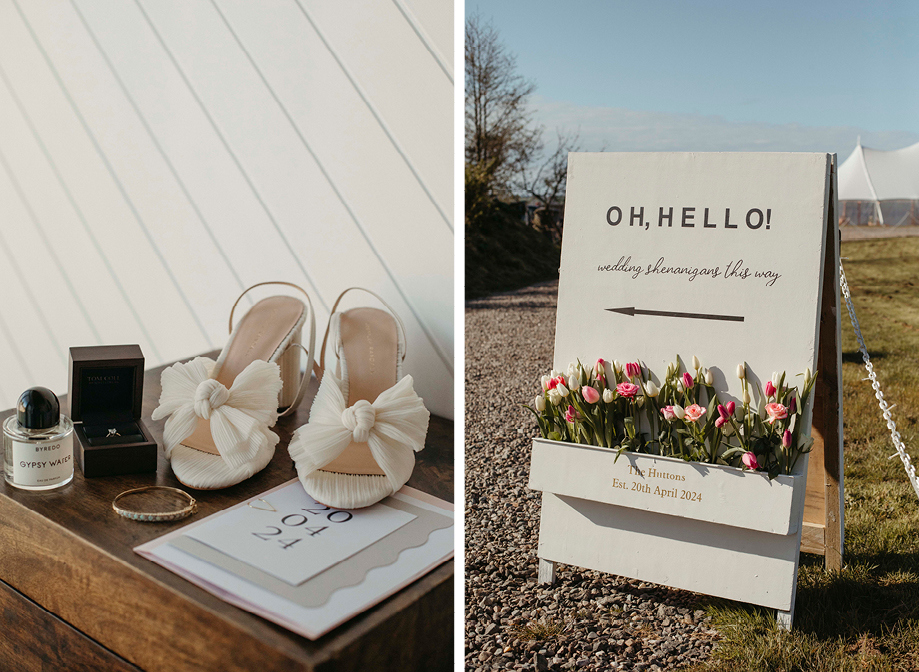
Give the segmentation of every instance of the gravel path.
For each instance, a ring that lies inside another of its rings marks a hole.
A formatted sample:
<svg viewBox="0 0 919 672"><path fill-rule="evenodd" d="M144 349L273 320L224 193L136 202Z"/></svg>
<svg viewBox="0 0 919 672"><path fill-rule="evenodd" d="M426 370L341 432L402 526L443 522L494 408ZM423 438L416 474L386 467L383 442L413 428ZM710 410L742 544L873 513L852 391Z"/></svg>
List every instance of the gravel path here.
<svg viewBox="0 0 919 672"><path fill-rule="evenodd" d="M695 594L559 564L555 587L537 586L537 550L540 505L539 494L528 489L530 439L538 433L531 414L518 405L535 396L539 377L551 368L554 334L557 281L467 303L466 310L466 480L465 484L466 528L466 670L475 671L506 669L535 670L668 670L705 659L719 636L712 630Z"/></svg>

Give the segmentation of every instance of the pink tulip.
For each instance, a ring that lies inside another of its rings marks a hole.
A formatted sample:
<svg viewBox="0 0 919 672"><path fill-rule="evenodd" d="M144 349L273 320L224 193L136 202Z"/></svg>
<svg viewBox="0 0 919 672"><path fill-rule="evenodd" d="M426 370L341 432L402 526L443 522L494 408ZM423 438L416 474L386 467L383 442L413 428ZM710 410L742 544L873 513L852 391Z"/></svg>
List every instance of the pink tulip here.
<svg viewBox="0 0 919 672"><path fill-rule="evenodd" d="M795 414L797 405L796 402L796 397L791 397L790 401L789 402L788 412L791 414Z"/></svg>
<svg viewBox="0 0 919 672"><path fill-rule="evenodd" d="M682 381L684 389L690 389L694 386L694 381L691 375L687 372L685 372L682 377Z"/></svg>
<svg viewBox="0 0 919 672"><path fill-rule="evenodd" d="M727 408L723 405L719 404L717 408L719 415L715 422L715 426L719 428L729 421L730 415Z"/></svg>
<svg viewBox="0 0 919 672"><path fill-rule="evenodd" d="M684 420L687 420L691 422L695 422L700 418L704 417L705 413L705 409L697 404L693 404L686 408L685 409L685 413Z"/></svg>
<svg viewBox="0 0 919 672"><path fill-rule="evenodd" d="M628 382L624 382L617 385L616 390L620 396L628 398L634 398L640 390L639 386Z"/></svg>
<svg viewBox="0 0 919 672"><path fill-rule="evenodd" d="M566 413L565 417L568 422L573 422L577 420L581 419L581 416L578 412L573 406L569 405Z"/></svg>
<svg viewBox="0 0 919 672"><path fill-rule="evenodd" d="M771 403L764 406L768 416L769 416L767 422L773 425L775 421L787 418L787 410L784 405L777 403Z"/></svg>
<svg viewBox="0 0 919 672"><path fill-rule="evenodd" d="M626 363L625 367L626 369L626 375L629 379L640 376L641 370L640 364L636 362L632 363Z"/></svg>
<svg viewBox="0 0 919 672"><path fill-rule="evenodd" d="M767 397L771 397L775 395L777 390L772 381L768 381L765 386L765 393Z"/></svg>
<svg viewBox="0 0 919 672"><path fill-rule="evenodd" d="M594 404L600 400L600 395L598 391L594 388L590 386L583 386L581 389L582 395L584 399L587 403Z"/></svg>
<svg viewBox="0 0 919 672"><path fill-rule="evenodd" d="M736 407L735 402L731 401L726 404L726 409L729 416L733 416Z"/></svg>
<svg viewBox="0 0 919 672"><path fill-rule="evenodd" d="M604 384L606 384L605 367L605 361L599 357L595 365L595 370L597 378L603 381Z"/></svg>
<svg viewBox="0 0 919 672"><path fill-rule="evenodd" d="M751 452L746 452L742 457L742 461L745 466L750 469L755 470L760 468L755 455Z"/></svg>
<svg viewBox="0 0 919 672"><path fill-rule="evenodd" d="M556 389L559 383L558 380L553 378L549 380L546 386L547 391Z"/></svg>
<svg viewBox="0 0 919 672"><path fill-rule="evenodd" d="M672 405L664 407L660 409L663 416L666 420L671 421L677 419L677 416Z"/></svg>
<svg viewBox="0 0 919 672"><path fill-rule="evenodd" d="M787 449L791 447L792 440L792 436L790 430L786 429L782 437L782 443L783 447Z"/></svg>

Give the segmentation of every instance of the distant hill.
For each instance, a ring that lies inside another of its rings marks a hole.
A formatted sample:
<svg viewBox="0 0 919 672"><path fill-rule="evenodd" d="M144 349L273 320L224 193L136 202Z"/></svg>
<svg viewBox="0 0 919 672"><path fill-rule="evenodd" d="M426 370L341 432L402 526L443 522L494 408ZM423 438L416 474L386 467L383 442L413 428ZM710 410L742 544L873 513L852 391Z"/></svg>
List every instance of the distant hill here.
<svg viewBox="0 0 919 672"><path fill-rule="evenodd" d="M507 291L557 277L561 250L543 234L524 223L524 203L510 205L494 201L471 208L467 198L467 207L465 237L465 296L467 300L502 291Z"/></svg>

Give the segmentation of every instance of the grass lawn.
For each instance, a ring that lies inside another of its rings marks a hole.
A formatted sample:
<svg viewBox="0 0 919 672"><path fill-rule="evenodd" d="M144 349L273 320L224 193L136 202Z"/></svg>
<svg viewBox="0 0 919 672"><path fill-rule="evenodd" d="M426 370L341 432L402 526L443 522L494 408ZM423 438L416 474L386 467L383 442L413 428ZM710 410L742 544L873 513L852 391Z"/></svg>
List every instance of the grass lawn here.
<svg viewBox="0 0 919 672"><path fill-rule="evenodd" d="M826 573L822 557L802 554L793 632L776 630L774 611L703 598L722 637L709 662L693 670L744 672L755 670L784 671L919 670L919 500L910 485L899 458L887 459L896 453L865 372L847 310L842 306L845 485L845 530L844 569L837 573ZM919 237L843 243L842 256L857 316L887 403L896 405L892 416L915 465L919 465L919 270ZM776 325L776 336L781 339L781 324ZM739 566L729 571L754 571Z"/></svg>

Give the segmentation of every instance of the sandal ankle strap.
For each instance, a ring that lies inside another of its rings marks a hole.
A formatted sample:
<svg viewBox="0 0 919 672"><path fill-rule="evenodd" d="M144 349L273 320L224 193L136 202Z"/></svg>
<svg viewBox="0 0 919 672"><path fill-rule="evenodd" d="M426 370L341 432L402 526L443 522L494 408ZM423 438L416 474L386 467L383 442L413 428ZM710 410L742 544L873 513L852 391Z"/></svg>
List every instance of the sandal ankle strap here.
<svg viewBox="0 0 919 672"><path fill-rule="evenodd" d="M233 318L235 310L239 303L246 294L255 288L268 285L277 285L286 286L297 290L305 296L311 312L312 308L311 299L308 293L301 287L293 283L282 281L264 281L250 286L240 294L232 306L229 317L229 334L233 332Z"/></svg>
<svg viewBox="0 0 919 672"><path fill-rule="evenodd" d="M404 324L398 314L384 299L374 292L366 288L354 286L356 287L350 287L341 292L331 308L329 320L323 338L320 350L319 370L318 375L325 371L325 366L324 361L327 343L332 321L332 317L335 313L343 297L349 292L353 290L359 290L371 295L379 301L390 313L394 318L401 333L403 346L400 360L404 361L407 349L406 345L406 332Z"/></svg>
<svg viewBox="0 0 919 672"><path fill-rule="evenodd" d="M310 326L309 347L307 348L300 343L291 342L285 349L284 353L291 347L299 347L307 354L307 364L305 372L301 379L297 395L289 407L278 416L283 417L293 412L300 404L307 388L313 372L316 368L315 359L316 323L315 314L310 295L301 287L293 283L282 281L265 281L250 286L241 293L231 308L229 319L229 333L233 333L233 316L236 308L244 296L253 289L261 286L272 285L286 286L297 290L303 294L306 299L306 305L308 310ZM321 374L317 370L317 377Z"/></svg>

